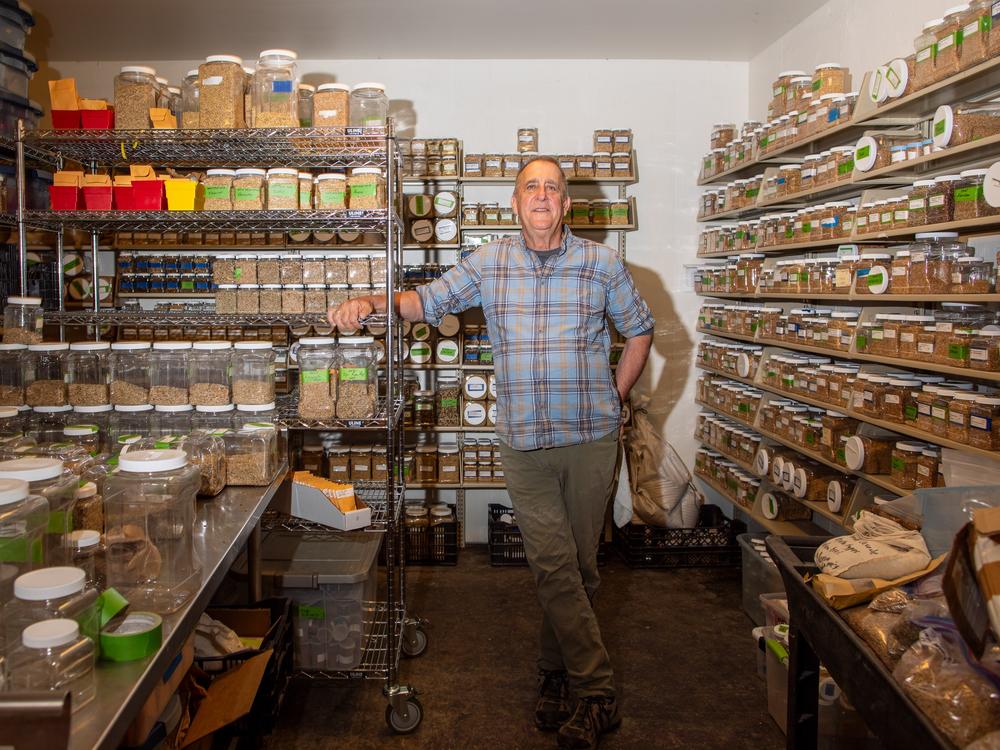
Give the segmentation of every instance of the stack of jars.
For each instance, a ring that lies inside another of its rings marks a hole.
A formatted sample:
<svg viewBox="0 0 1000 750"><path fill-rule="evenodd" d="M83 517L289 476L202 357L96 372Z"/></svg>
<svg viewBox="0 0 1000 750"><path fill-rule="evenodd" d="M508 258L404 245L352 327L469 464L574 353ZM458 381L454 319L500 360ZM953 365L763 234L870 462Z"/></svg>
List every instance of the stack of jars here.
<svg viewBox="0 0 1000 750"><path fill-rule="evenodd" d="M699 362L705 366L713 368L731 375L747 379L755 378L762 354L762 346L703 340L699 343L697 355Z"/></svg>
<svg viewBox="0 0 1000 750"><path fill-rule="evenodd" d="M696 382L696 389L697 399L718 411L729 415L744 422L751 423L755 420L762 396L762 392L739 383L709 376L703 376Z"/></svg>
<svg viewBox="0 0 1000 750"><path fill-rule="evenodd" d="M372 337L342 337L338 340L326 336L301 338L297 356L299 369L298 413L301 418L308 421L337 419L346 420L365 420L375 416L378 400L377 353Z"/></svg>
<svg viewBox="0 0 1000 750"><path fill-rule="evenodd" d="M706 448L701 448L696 451L695 462L695 474L712 483L739 505L749 510L753 508L756 497L760 487L760 481L730 461L725 460L721 454Z"/></svg>
<svg viewBox="0 0 1000 750"><path fill-rule="evenodd" d="M696 439L714 448L733 460L747 464L751 464L761 442L761 436L749 430L742 425L723 417L718 417L709 413L703 413L698 416L695 434Z"/></svg>

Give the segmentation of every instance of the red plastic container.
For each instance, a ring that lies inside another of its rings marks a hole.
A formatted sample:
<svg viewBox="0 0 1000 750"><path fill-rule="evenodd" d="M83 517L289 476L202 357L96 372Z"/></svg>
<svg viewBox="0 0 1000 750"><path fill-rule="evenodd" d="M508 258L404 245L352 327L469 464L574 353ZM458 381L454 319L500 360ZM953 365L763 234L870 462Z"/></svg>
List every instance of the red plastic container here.
<svg viewBox="0 0 1000 750"><path fill-rule="evenodd" d="M81 110L51 110L53 129L81 129Z"/></svg>
<svg viewBox="0 0 1000 750"><path fill-rule="evenodd" d="M135 210L135 203L132 185L126 186L113 186L114 209L118 210Z"/></svg>
<svg viewBox="0 0 1000 750"><path fill-rule="evenodd" d="M149 210L153 211L164 210L165 206L165 191L163 182L159 180L133 180L132 185L134 208L136 210Z"/></svg>
<svg viewBox="0 0 1000 750"><path fill-rule="evenodd" d="M113 129L115 120L113 107L106 110L80 110L82 129Z"/></svg>
<svg viewBox="0 0 1000 750"><path fill-rule="evenodd" d="M51 185L49 189L51 208L53 210L65 210L70 211L80 209L80 188L74 186L60 185Z"/></svg>
<svg viewBox="0 0 1000 750"><path fill-rule="evenodd" d="M92 211L107 211L112 209L112 186L85 186L82 188L85 208Z"/></svg>

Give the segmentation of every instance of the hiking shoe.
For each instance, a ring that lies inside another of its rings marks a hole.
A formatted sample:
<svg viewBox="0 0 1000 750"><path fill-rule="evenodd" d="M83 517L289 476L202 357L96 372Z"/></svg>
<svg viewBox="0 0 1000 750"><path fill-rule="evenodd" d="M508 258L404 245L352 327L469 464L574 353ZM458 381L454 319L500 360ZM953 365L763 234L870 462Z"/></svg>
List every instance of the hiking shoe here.
<svg viewBox="0 0 1000 750"><path fill-rule="evenodd" d="M540 678L539 697L535 711L535 721L538 728L544 731L555 731L571 717L571 710L568 694L568 679L566 671L558 671L540 670Z"/></svg>
<svg viewBox="0 0 1000 750"><path fill-rule="evenodd" d="M621 722L615 697L590 696L579 699L572 717L558 731L558 747L564 750L593 750L598 747L600 735L618 728Z"/></svg>

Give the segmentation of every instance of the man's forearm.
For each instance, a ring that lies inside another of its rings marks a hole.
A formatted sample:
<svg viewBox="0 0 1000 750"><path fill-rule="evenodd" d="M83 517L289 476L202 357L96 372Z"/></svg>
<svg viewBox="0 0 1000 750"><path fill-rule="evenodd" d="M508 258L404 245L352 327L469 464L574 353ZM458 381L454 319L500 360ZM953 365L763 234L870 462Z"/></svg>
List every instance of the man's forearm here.
<svg viewBox="0 0 1000 750"><path fill-rule="evenodd" d="M641 335L626 340L625 346L617 368L615 376L617 390L622 401L625 401L643 369L648 358L652 340L652 335Z"/></svg>
<svg viewBox="0 0 1000 750"><path fill-rule="evenodd" d="M405 320L414 322L423 321L423 313L422 304L418 293L414 291L401 291L396 296L397 308L396 313ZM384 313L387 309L387 297L378 295L374 295L363 298L369 301L374 308L375 312Z"/></svg>

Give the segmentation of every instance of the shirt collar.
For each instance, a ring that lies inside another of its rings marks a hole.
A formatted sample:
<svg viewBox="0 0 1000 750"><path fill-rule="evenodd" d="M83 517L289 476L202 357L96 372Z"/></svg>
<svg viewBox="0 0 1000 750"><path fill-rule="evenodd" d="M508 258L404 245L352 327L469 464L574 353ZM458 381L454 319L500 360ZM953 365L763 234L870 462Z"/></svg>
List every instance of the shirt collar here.
<svg viewBox="0 0 1000 750"><path fill-rule="evenodd" d="M561 243L556 255L564 255L568 250L575 237L567 224L563 224L563 231ZM528 250L523 231L516 234L517 242L521 250L527 252Z"/></svg>

